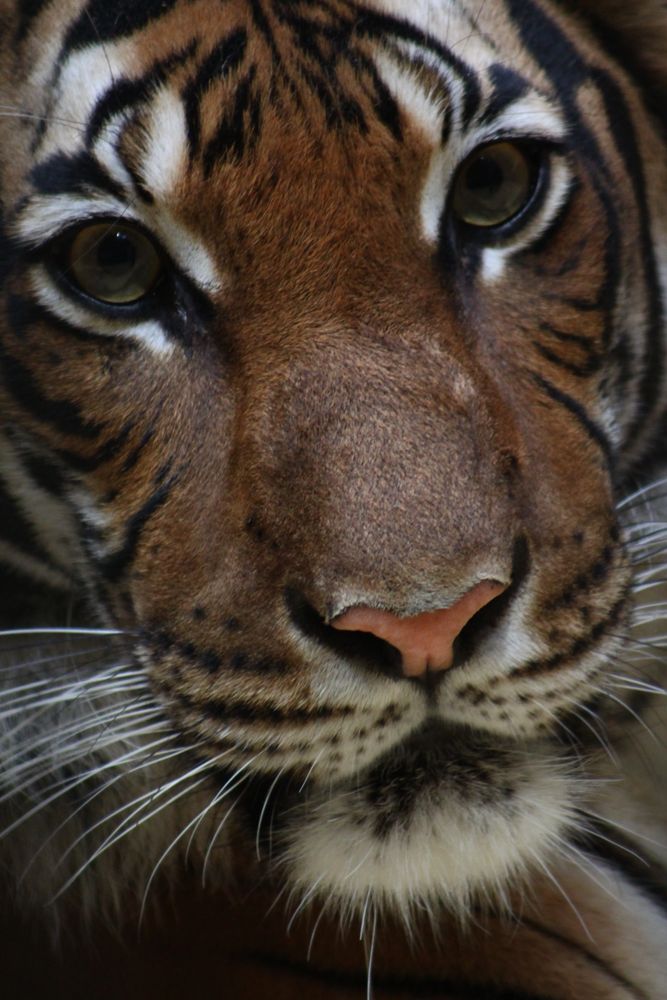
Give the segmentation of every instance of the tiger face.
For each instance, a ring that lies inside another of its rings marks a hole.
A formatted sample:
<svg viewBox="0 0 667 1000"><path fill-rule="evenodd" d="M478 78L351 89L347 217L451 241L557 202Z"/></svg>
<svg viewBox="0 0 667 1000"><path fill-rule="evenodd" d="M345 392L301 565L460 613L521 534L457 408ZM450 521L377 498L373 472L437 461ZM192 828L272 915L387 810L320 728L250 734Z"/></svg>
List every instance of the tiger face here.
<svg viewBox="0 0 667 1000"><path fill-rule="evenodd" d="M46 586L85 595L91 620L108 626L204 777L206 809L215 807L247 844L264 844L291 887L354 906L372 897L395 907L430 898L465 906L556 851L584 803L590 768L586 713L607 717L610 664L623 654L633 614L633 569L616 508L630 479L654 455L666 392L663 369L667 182L664 141L636 86L585 25L555 2L447 0L290 3L274 0L55 3L4 7L1 72L23 117L0 119L4 258L1 366L5 467L32 477L35 517L47 556L35 570ZM418 616L432 616L437 656L389 641Z"/></svg>

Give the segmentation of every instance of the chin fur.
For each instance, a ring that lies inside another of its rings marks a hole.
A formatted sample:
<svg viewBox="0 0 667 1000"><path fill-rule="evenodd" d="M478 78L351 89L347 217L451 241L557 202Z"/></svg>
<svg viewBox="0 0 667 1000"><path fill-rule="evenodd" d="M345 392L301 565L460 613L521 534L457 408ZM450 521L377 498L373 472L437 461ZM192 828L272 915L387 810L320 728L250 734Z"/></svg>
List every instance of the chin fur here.
<svg viewBox="0 0 667 1000"><path fill-rule="evenodd" d="M347 918L364 912L370 903L375 910L409 918L416 909L435 912L442 906L463 920L477 904L507 905L507 890L517 888L531 869L548 873L550 859L564 851L565 835L577 822L576 804L581 793L573 768L555 759L546 747L511 748L487 746L483 757L475 744L433 748L417 736L408 747L389 755L357 782L309 799L305 805L294 807L287 826L284 860L295 901L315 899Z"/></svg>

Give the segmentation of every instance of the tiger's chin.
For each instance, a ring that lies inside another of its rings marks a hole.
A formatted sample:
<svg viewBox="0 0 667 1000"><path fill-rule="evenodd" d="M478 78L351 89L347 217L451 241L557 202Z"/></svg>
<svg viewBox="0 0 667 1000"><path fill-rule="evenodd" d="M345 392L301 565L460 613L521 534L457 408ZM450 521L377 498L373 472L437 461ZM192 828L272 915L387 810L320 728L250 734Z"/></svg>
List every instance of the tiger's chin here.
<svg viewBox="0 0 667 1000"><path fill-rule="evenodd" d="M565 832L576 824L579 783L574 769L557 757L547 744L520 745L471 735L436 721L422 726L365 772L337 787L310 793L309 798L287 811L284 860L295 901L315 899L346 917L364 913L370 904L378 911L408 918L416 907L435 914L443 905L463 918L478 904L506 905L531 868L548 872L549 859L564 852Z"/></svg>

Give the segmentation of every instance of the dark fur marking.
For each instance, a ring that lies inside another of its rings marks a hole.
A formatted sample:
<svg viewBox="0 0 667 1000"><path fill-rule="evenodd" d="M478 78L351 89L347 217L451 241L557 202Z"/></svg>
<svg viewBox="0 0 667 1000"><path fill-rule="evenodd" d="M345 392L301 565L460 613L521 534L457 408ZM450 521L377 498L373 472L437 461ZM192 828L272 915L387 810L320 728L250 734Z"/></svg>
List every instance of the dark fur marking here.
<svg viewBox="0 0 667 1000"><path fill-rule="evenodd" d="M15 36L16 43L20 45L25 39L33 27L33 23L37 20L42 12L49 4L51 0L22 0L18 7L19 15L19 20Z"/></svg>
<svg viewBox="0 0 667 1000"><path fill-rule="evenodd" d="M136 513L129 518L126 529L124 543L118 551L102 559L101 570L106 579L112 583L116 583L125 572L135 556L143 530L150 519L166 502L177 479L175 475L159 487Z"/></svg>
<svg viewBox="0 0 667 1000"><path fill-rule="evenodd" d="M187 61L196 52L197 42L193 40L190 44L175 53L155 62L142 76L136 79L123 78L114 83L99 99L93 109L88 122L85 139L87 147L91 146L105 126L111 119L127 108L134 108L149 98L166 79L173 70Z"/></svg>
<svg viewBox="0 0 667 1000"><path fill-rule="evenodd" d="M43 195L74 194L87 193L88 189L100 190L118 198L124 198L124 190L103 168L93 156L85 150L72 155L56 153L34 167L30 174L30 181L38 192Z"/></svg>
<svg viewBox="0 0 667 1000"><path fill-rule="evenodd" d="M538 659L529 661L522 666L512 670L509 676L514 678L519 677L537 676L568 665L570 661L579 659L581 655L593 647L605 632L609 628L617 624L620 620L627 603L627 598L624 594L612 607L607 615L596 623L585 635L577 637L566 650L543 660Z"/></svg>
<svg viewBox="0 0 667 1000"><path fill-rule="evenodd" d="M244 59L247 48L247 32L240 27L214 47L204 60L191 80L185 87L182 94L185 107L189 149L191 158L199 152L201 136L201 118L200 103L206 92L213 82L226 78L238 68Z"/></svg>
<svg viewBox="0 0 667 1000"><path fill-rule="evenodd" d="M590 440L594 442L604 457L606 466L609 470L613 470L614 457L610 442L600 426L591 418L582 404L536 372L531 372L535 383L556 403L563 407L575 418Z"/></svg>
<svg viewBox="0 0 667 1000"><path fill-rule="evenodd" d="M127 474L137 463L141 455L154 436L155 432L154 428L150 428L145 431L137 445L132 449L126 457L120 469L121 474Z"/></svg>
<svg viewBox="0 0 667 1000"><path fill-rule="evenodd" d="M508 106L521 98L528 90L528 84L526 80L512 69L499 63L494 63L489 70L489 75L493 86L493 90L489 101L484 111L480 117L480 124L487 124L491 122L506 110Z"/></svg>
<svg viewBox="0 0 667 1000"><path fill-rule="evenodd" d="M39 422L53 425L60 433L89 440L98 438L105 424L85 420L78 405L68 400L56 399L46 395L35 383L31 374L24 365L0 346L0 357L5 385L13 397Z"/></svg>
<svg viewBox="0 0 667 1000"><path fill-rule="evenodd" d="M638 1000L652 1000L646 993L619 973L607 962L579 943L529 918L523 917L522 924L549 939L563 945L567 949L577 953L588 962L628 992L631 998Z"/></svg>
<svg viewBox="0 0 667 1000"><path fill-rule="evenodd" d="M128 422L118 434L106 440L90 455L86 455L67 449L58 449L55 454L70 468L82 473L91 473L117 456L125 445L134 426L133 422Z"/></svg>
<svg viewBox="0 0 667 1000"><path fill-rule="evenodd" d="M434 37L423 32L406 21L366 10L355 28L361 37L366 35L375 39L383 39L394 36L413 43L434 53L460 77L463 87L464 98L463 103L462 127L467 127L477 113L481 100L481 88L477 74L466 62L458 57L449 49L437 41Z"/></svg>
<svg viewBox="0 0 667 1000"><path fill-rule="evenodd" d="M206 716L216 721L226 721L263 722L272 724L309 723L341 718L356 714L356 710L350 706L334 707L320 706L312 709L306 708L283 709L275 706L258 704L239 700L224 702L212 699L196 700L181 692L163 686L166 694L184 709L198 716Z"/></svg>
<svg viewBox="0 0 667 1000"><path fill-rule="evenodd" d="M89 0L78 18L68 30L60 55L60 62L73 51L92 45L115 41L145 28L150 22L158 19L168 13L178 0L115 0L111 3L107 0Z"/></svg>
<svg viewBox="0 0 667 1000"><path fill-rule="evenodd" d="M596 589L601 581L607 578L612 567L616 553L612 545L607 544L588 570L579 573L570 585L557 597L544 605L544 611L552 611L562 607L571 607L579 596L584 593L588 594L592 589ZM583 544L584 536L582 531L576 531L572 537L573 542L579 546Z"/></svg>
<svg viewBox="0 0 667 1000"><path fill-rule="evenodd" d="M599 859L621 874L624 878L650 899L667 919L667 874L664 869L648 859L637 855L637 845L628 838L615 826L609 826L603 821L598 821L584 814L586 822L584 828L577 834L575 843L587 853Z"/></svg>
<svg viewBox="0 0 667 1000"><path fill-rule="evenodd" d="M203 170L206 177L210 175L215 165L221 163L239 161L243 155L248 137L246 133L246 113L251 106L251 88L253 84L256 72L256 68L252 65L246 74L239 83L237 88L233 107L228 115L224 116L215 134L207 143L203 155Z"/></svg>
<svg viewBox="0 0 667 1000"><path fill-rule="evenodd" d="M550 363L568 372L578 378L588 378L599 371L603 363L603 355L591 349L587 360L581 364L577 364L564 358L534 339L532 342L537 351Z"/></svg>
<svg viewBox="0 0 667 1000"><path fill-rule="evenodd" d="M87 345L94 345L98 347L105 344L110 345L114 338L104 334L95 334L79 328L51 314L37 302L20 295L10 294L7 300L7 317L9 328L17 339L24 340L28 335L29 328L40 323L47 324L58 333Z"/></svg>

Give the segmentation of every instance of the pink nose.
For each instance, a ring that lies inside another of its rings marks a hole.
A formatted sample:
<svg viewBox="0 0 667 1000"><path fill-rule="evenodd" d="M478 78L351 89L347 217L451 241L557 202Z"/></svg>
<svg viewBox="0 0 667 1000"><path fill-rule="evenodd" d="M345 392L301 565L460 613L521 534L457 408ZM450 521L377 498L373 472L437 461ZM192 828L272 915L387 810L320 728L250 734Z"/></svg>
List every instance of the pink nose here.
<svg viewBox="0 0 667 1000"><path fill-rule="evenodd" d="M390 612L361 605L350 608L331 622L332 627L341 630L369 632L397 648L401 652L403 673L409 677L418 677L430 670L439 672L452 666L454 641L464 627L483 607L506 589L506 585L494 580L484 580L477 584L450 607L402 618Z"/></svg>

